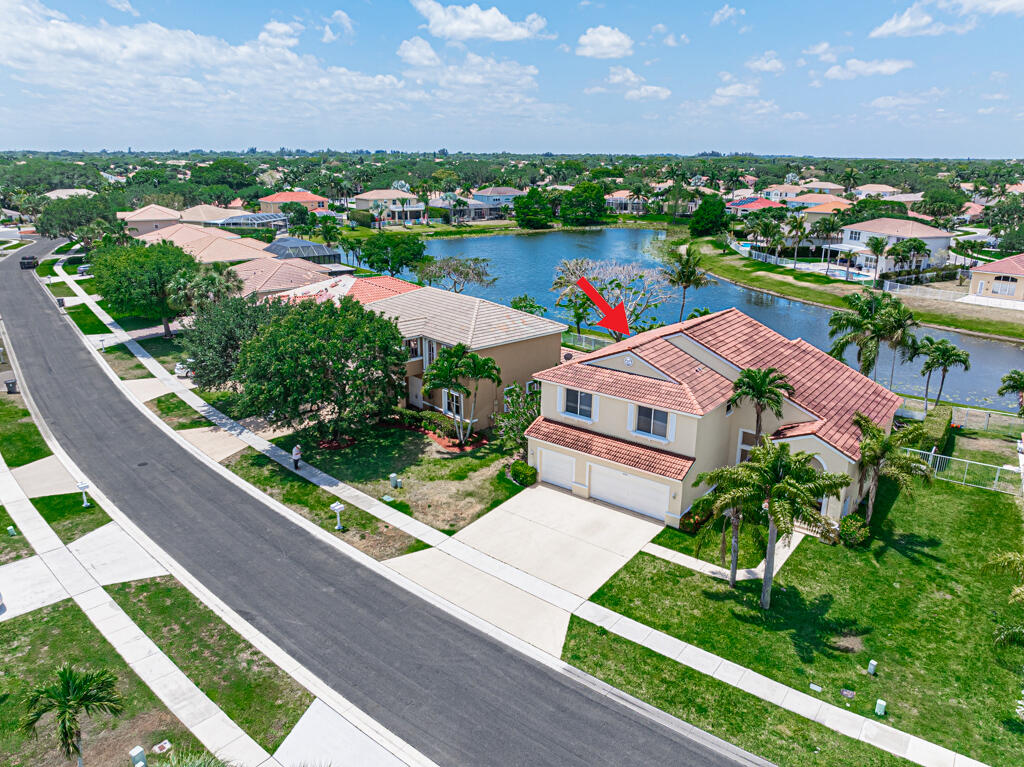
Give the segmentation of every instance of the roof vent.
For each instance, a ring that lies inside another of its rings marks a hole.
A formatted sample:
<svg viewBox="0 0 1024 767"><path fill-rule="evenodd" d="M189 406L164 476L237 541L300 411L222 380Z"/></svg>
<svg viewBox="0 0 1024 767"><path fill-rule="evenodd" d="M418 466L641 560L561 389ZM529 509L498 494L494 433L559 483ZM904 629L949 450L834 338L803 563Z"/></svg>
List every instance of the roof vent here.
<svg viewBox="0 0 1024 767"><path fill-rule="evenodd" d="M699 373L703 371L704 367L703 365L698 365L696 369L695 368L695 372Z"/></svg>
<svg viewBox="0 0 1024 767"><path fill-rule="evenodd" d="M625 356L627 357L624 357L624 362L625 366L630 367L632 367L633 363L633 358L629 356Z"/></svg>

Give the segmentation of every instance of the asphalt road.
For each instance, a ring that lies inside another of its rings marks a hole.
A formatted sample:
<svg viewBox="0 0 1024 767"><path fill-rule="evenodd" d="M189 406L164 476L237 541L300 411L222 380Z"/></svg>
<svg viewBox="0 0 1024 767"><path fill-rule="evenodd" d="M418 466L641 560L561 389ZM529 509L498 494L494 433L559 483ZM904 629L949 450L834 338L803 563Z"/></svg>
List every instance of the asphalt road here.
<svg viewBox="0 0 1024 767"><path fill-rule="evenodd" d="M140 413L98 367L31 271L20 271L17 258L31 252L46 253L54 244L42 242L22 248L0 262L0 311L31 394L59 443L113 502L206 587L341 694L440 765L681 765L725 767L744 763L632 711L480 633L336 552L219 476L161 432Z"/></svg>

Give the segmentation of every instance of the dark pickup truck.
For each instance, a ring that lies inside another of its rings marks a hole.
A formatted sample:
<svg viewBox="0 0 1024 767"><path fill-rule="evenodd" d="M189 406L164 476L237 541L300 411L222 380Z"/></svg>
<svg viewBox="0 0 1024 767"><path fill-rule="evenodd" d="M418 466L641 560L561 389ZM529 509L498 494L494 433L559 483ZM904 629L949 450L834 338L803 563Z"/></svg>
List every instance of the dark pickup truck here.
<svg viewBox="0 0 1024 767"><path fill-rule="evenodd" d="M33 255L25 255L20 258L20 265L21 269L33 269L37 267L39 263L37 257Z"/></svg>

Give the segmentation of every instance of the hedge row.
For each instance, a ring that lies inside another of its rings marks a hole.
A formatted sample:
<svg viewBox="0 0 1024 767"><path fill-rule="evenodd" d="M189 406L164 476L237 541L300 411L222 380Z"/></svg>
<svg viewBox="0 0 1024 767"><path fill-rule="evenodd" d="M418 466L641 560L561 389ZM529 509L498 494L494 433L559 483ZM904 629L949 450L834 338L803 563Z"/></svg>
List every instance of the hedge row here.
<svg viewBox="0 0 1024 767"><path fill-rule="evenodd" d="M952 432L952 405L942 404L936 406L929 411L923 422L923 434L919 446L920 450L930 452L934 446L941 453L946 446Z"/></svg>

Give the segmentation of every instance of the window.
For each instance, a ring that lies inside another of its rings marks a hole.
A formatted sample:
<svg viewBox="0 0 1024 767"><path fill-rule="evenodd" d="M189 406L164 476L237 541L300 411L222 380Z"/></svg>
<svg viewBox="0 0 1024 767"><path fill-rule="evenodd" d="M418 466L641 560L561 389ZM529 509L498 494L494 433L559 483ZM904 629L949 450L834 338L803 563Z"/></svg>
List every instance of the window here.
<svg viewBox="0 0 1024 767"><path fill-rule="evenodd" d="M635 432L663 438L667 438L668 426L668 416L667 412L650 408L645 406L638 406Z"/></svg>
<svg viewBox="0 0 1024 767"><path fill-rule="evenodd" d="M420 345L420 338L413 338L411 339L406 339L404 342L410 360L419 359L422 355Z"/></svg>
<svg viewBox="0 0 1024 767"><path fill-rule="evenodd" d="M436 358L437 352L437 345L435 341L423 339L423 341L425 358L424 356L424 369L429 368Z"/></svg>
<svg viewBox="0 0 1024 767"><path fill-rule="evenodd" d="M503 389L503 412L508 413L509 411L509 393L516 387L512 386L508 386Z"/></svg>
<svg viewBox="0 0 1024 767"><path fill-rule="evenodd" d="M849 236L849 241L861 241L861 231L850 231Z"/></svg>
<svg viewBox="0 0 1024 767"><path fill-rule="evenodd" d="M732 402L727 402L726 407L726 416L727 416L731 415L735 408L735 407Z"/></svg>
<svg viewBox="0 0 1024 767"><path fill-rule="evenodd" d="M462 395L445 389L443 392L443 409L445 413L456 418L462 418Z"/></svg>
<svg viewBox="0 0 1024 767"><path fill-rule="evenodd" d="M1017 282L1016 278L1004 275L999 275L994 278L991 290L992 295L1004 295L1011 296L1015 295Z"/></svg>
<svg viewBox="0 0 1024 767"><path fill-rule="evenodd" d="M528 393L539 392L541 389L541 381L532 380L527 383L526 390Z"/></svg>
<svg viewBox="0 0 1024 767"><path fill-rule="evenodd" d="M751 450L756 444L754 432L740 430L739 443L737 455L737 463L745 462L749 459Z"/></svg>
<svg viewBox="0 0 1024 767"><path fill-rule="evenodd" d="M565 391L565 413L589 419L592 417L592 413L593 399L592 394L569 389Z"/></svg>

